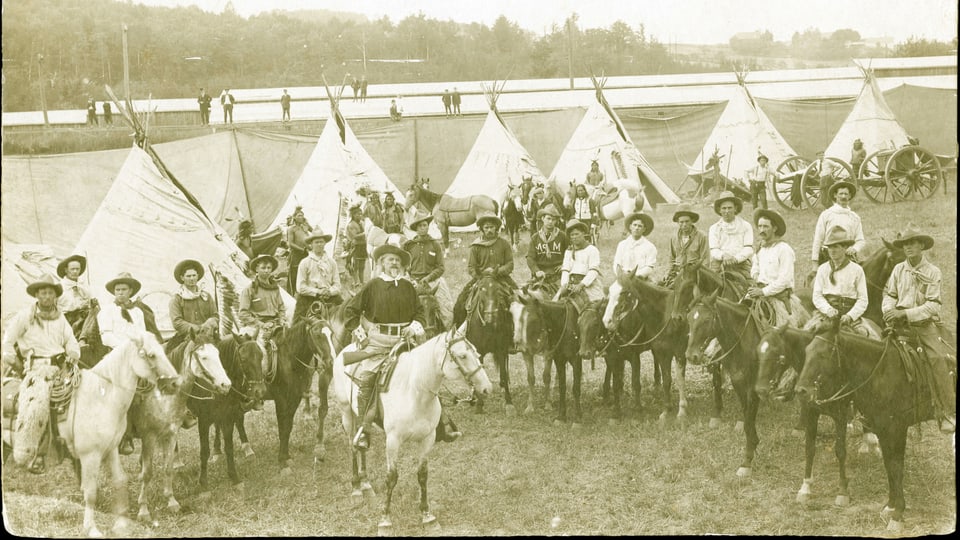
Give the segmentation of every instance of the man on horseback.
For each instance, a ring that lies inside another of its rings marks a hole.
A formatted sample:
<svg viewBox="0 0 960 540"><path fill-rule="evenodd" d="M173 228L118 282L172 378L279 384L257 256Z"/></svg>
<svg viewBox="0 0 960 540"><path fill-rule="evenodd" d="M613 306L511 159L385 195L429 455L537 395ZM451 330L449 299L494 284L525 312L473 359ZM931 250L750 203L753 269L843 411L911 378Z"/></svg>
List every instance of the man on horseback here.
<svg viewBox="0 0 960 540"><path fill-rule="evenodd" d="M749 278L751 261L754 246L753 227L739 216L743 208L743 202L730 191L723 191L714 202L714 211L722 218L708 229L708 239L710 251L710 269L716 272L729 272L737 274L745 280Z"/></svg>
<svg viewBox="0 0 960 540"><path fill-rule="evenodd" d="M309 314L313 302L319 302L326 307L340 305L343 301L341 294L342 290L337 263L325 250L325 246L332 239L332 235L326 234L318 227L311 232L304 240L310 249L308 255L300 262L297 274L296 293L296 304L293 322Z"/></svg>
<svg viewBox="0 0 960 540"><path fill-rule="evenodd" d="M176 334L165 344L165 348L168 352L181 343L189 339L190 334L198 332L206 321L211 318L218 319L218 312L214 297L199 286L199 280L204 277L205 270L201 263L192 259L185 259L176 265L174 271L174 277L181 286L177 293L173 296L169 304L169 315Z"/></svg>
<svg viewBox="0 0 960 540"><path fill-rule="evenodd" d="M276 364L277 347L271 338L274 332L284 325L284 306L279 287L273 276L279 262L272 256L263 254L250 261L250 266L256 273L253 282L240 293L238 318L241 325L240 332L256 339L261 348L265 351L264 360L268 367Z"/></svg>
<svg viewBox="0 0 960 540"><path fill-rule="evenodd" d="M148 331L155 335L159 343L163 343L163 339L157 327L152 309L135 297L141 288L141 283L126 272L121 272L118 277L107 282L104 288L114 296L114 302L103 307L97 315L103 345L112 349L126 341L137 337ZM134 450L132 440L134 436L129 422L127 431L122 438L118 450L121 455L130 455Z"/></svg>
<svg viewBox="0 0 960 540"><path fill-rule="evenodd" d="M828 232L835 226L842 227L849 235L853 242L846 250L847 256L856 261L865 246L865 240L860 216L849 208L850 202L857 192L856 186L849 182L841 181L831 185L828 193L834 204L819 215L816 225L813 239L811 259L813 267L811 274L816 273L820 265L825 263L830 259L823 241Z"/></svg>
<svg viewBox="0 0 960 540"><path fill-rule="evenodd" d="M656 263L657 253L656 247L646 238L654 228L654 220L648 215L640 212L636 212L625 219L625 225L630 235L619 243L614 257L613 266L614 274L618 279L611 284L609 290L609 300L603 318L604 323L609 329L613 322L613 312L617 304L622 288L619 282L619 278L628 277L634 278L649 279Z"/></svg>
<svg viewBox="0 0 960 540"><path fill-rule="evenodd" d="M377 397L376 384L380 367L401 343L418 344L425 337L423 309L417 297L417 291L411 282L404 277L404 272L410 261L409 253L391 244L384 244L374 251L374 259L383 272L368 282L358 294L345 307L345 320L359 319L360 325L355 333L358 350L354 353L344 353L344 361L346 365L359 362L351 376L358 386L358 411L361 423L353 442L358 448L369 448L368 434L377 412L375 405ZM461 435L458 431L447 432L444 415L442 413L437 430L437 440L451 442Z"/></svg>
<svg viewBox="0 0 960 540"><path fill-rule="evenodd" d="M86 258L80 255L71 255L59 263L57 267L57 274L61 279L61 284L63 292L58 301L58 306L71 327L74 335L78 340L81 348L87 345L90 338L95 337L85 334L94 330L90 328L85 328L85 324L91 312L99 308L98 302L92 295L85 285L79 284L79 279L86 269Z"/></svg>
<svg viewBox="0 0 960 540"><path fill-rule="evenodd" d="M47 274L27 286L26 290L28 294L36 299L35 303L17 313L8 326L2 340L2 362L4 379L10 371L21 372L25 375L38 367L52 365L71 371L80 359L80 347L67 320L58 306L58 298L63 294L63 286L52 276ZM44 471L43 457L39 455L31 471L39 473Z"/></svg>
<svg viewBox="0 0 960 540"><path fill-rule="evenodd" d="M847 251L855 242L841 226L834 225L822 242L829 255L829 260L818 268L813 285L812 301L817 310L805 326L804 330L812 330L819 327L826 320L839 319L840 325L855 333L876 339L880 339L880 333L869 320L861 318L868 306L867 280L862 267L849 258Z"/></svg>
<svg viewBox="0 0 960 540"><path fill-rule="evenodd" d="M604 297L604 291L599 279L600 271L600 257L599 250L589 242L587 225L572 218L566 225L567 233L571 245L564 252L560 280L560 287L553 300L557 300L569 296L580 312L587 304L601 301Z"/></svg>
<svg viewBox="0 0 960 540"><path fill-rule="evenodd" d="M562 216L554 206L549 205L538 211L536 218L542 223L535 233L531 234L526 260L533 280L524 287L526 292L541 291L548 297L552 297L559 289L561 277L561 268L569 243L567 235L556 226Z"/></svg>
<svg viewBox="0 0 960 540"><path fill-rule="evenodd" d="M922 253L934 246L933 238L909 227L893 244L904 250L907 259L895 266L886 285L882 302L882 310L885 323L896 331L898 335L915 339L926 357L933 400L933 407L943 433L954 433L956 422L956 357L952 356L948 348L949 338L943 330L940 320L942 275L940 269L934 265Z"/></svg>
<svg viewBox="0 0 960 540"><path fill-rule="evenodd" d="M403 250L410 254L409 276L419 296L430 295L435 298L443 328L449 328L452 323L452 311L451 307L452 299L446 281L443 277L444 271L443 250L439 241L429 235L429 225L433 218L431 214L425 212L415 211L407 223L407 227L414 231L417 235L412 239L408 240L403 246Z"/></svg>
<svg viewBox="0 0 960 540"><path fill-rule="evenodd" d="M670 271L660 284L665 287L672 287L677 275L688 265L698 266L709 261L710 253L707 237L695 227L700 217L690 205L686 204L678 208L673 217L673 221L678 224L678 234L670 239Z"/></svg>
<svg viewBox="0 0 960 540"><path fill-rule="evenodd" d="M505 297L512 297L518 287L511 275L514 267L513 254L511 246L506 240L499 236L499 230L502 225L501 218L490 212L481 212L476 221L477 225L481 232L481 237L477 239L471 244L468 265L468 269L471 279L464 287L457 299L454 308L454 322L465 320L466 316L458 316L466 313L468 301L472 296L474 286L481 277L491 276L501 284ZM504 306L507 306L512 298L505 298Z"/></svg>
<svg viewBox="0 0 960 540"><path fill-rule="evenodd" d="M773 320L769 321L774 326L786 323L799 328L807 322L807 315L798 298L794 293L795 252L782 238L786 231L785 221L776 211L759 209L753 215L760 239L760 249L753 255L751 277L753 282L746 292L746 298L756 301L762 298L770 301L773 309Z"/></svg>

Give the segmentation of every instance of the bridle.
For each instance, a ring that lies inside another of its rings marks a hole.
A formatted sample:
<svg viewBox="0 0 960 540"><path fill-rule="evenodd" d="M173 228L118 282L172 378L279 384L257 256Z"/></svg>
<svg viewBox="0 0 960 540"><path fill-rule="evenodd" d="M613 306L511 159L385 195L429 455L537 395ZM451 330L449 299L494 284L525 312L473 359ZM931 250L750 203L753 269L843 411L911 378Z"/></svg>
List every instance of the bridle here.
<svg viewBox="0 0 960 540"><path fill-rule="evenodd" d="M256 401L255 397L248 395L248 385L253 386L266 384L261 373L261 378L248 380L246 371L243 359L240 355L240 348L246 343L238 343L237 349L235 353L237 355L239 364L239 381L235 384L231 385L230 392L237 394L244 405L251 404ZM253 342L251 342L259 351L259 346Z"/></svg>
<svg viewBox="0 0 960 540"><path fill-rule="evenodd" d="M848 385L846 380L841 386L831 397L824 399L817 399L813 402L818 406L844 400L848 398L867 385L878 371L890 347L891 339L884 339L884 348L879 358L868 376L862 382L852 389L848 389ZM841 374L845 371L840 352L839 341L839 332L836 332L832 341L820 335L814 336L814 340L821 340L827 343L831 346L831 356L835 358L838 370ZM814 385L819 389L819 376Z"/></svg>
<svg viewBox="0 0 960 540"><path fill-rule="evenodd" d="M452 347L461 341L466 343L473 352L479 356L474 347L467 339L465 335L459 334L453 329L446 335L448 336L443 359L441 363L441 370L443 364L448 358L452 358L453 362L461 374L467 382L473 385L473 377L482 370L482 365L479 361L476 368L470 371L465 368L456 354L452 352Z"/></svg>
<svg viewBox="0 0 960 540"><path fill-rule="evenodd" d="M718 364L735 350L742 340L752 319L749 315L746 319L743 327L738 334L736 342L726 351L716 358L704 364L706 368ZM711 324L714 330L714 336L718 338L724 329L721 317L715 306L711 308L700 299L691 306L691 309L699 305L709 308L714 312ZM702 355L704 353L711 340L709 340L701 345L699 351Z"/></svg>

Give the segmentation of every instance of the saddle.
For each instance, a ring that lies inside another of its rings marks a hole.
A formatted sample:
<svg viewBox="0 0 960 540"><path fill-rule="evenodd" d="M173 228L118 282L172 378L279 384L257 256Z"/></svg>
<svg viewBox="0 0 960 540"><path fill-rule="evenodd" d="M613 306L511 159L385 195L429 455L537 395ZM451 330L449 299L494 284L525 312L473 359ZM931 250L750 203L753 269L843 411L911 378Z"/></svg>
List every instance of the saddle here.
<svg viewBox="0 0 960 540"><path fill-rule="evenodd" d="M438 207L441 211L449 213L469 212L473 211L473 205L470 197L452 197L448 195L443 195L438 203Z"/></svg>
<svg viewBox="0 0 960 540"><path fill-rule="evenodd" d="M933 410L937 410L936 394L933 390L935 373L932 364L926 360L920 340L905 327L897 327L892 329L888 329L885 333L900 353L901 364L909 384L914 388L915 401L914 406L919 418L923 413L923 402L928 403Z"/></svg>

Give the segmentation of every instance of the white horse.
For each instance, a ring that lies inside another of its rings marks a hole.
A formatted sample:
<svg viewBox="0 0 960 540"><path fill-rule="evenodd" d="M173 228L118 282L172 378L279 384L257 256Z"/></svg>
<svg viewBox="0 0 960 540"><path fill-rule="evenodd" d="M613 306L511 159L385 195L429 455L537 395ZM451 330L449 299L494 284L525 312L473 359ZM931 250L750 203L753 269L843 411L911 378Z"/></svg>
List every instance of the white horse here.
<svg viewBox="0 0 960 540"><path fill-rule="evenodd" d="M128 529L126 475L119 460L118 445L126 429L127 415L141 378L151 385L157 384L166 391L173 392L179 389L180 383L177 373L165 354L162 346L152 334L144 333L112 350L94 368L82 370L79 375L79 381L66 406L66 411L59 419L59 432L73 458L74 469L80 480L85 506L83 524L83 533L93 538L104 536L95 524L95 510L101 464L105 461L111 470L114 490L114 511L119 516L114 526L115 533L123 537ZM31 393L21 391L18 406L32 420L31 425L18 429L14 437L14 459L19 466L33 461L42 438L49 429L49 405L36 399ZM28 376L21 387L25 390L25 385L38 382ZM45 420L41 409L46 409Z"/></svg>
<svg viewBox="0 0 960 540"><path fill-rule="evenodd" d="M386 436L387 491L378 530L382 535L392 531L391 497L398 478L398 462L401 445L408 442L416 449L418 456L418 475L422 524L433 524L437 519L430 513L427 495L428 455L435 442L435 435L441 412L438 392L445 379L466 381L478 393L488 395L493 387L483 368L480 357L473 345L466 339L462 328L437 335L410 351L401 354L387 391L379 393L383 411L383 426ZM343 353L356 349L351 343L338 355L333 363L333 382L336 399L341 411L343 427L348 439L352 440L358 423L356 398L357 388L344 371ZM355 502L362 502L364 494L375 495L366 475L366 450L352 449L353 491L351 495Z"/></svg>

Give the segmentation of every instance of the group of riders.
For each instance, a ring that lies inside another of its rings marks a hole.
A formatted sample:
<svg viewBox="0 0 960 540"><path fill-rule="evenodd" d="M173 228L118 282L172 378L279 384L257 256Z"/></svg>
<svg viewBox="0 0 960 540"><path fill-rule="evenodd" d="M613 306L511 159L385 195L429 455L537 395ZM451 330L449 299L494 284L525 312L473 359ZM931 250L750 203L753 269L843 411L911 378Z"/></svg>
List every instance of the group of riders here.
<svg viewBox="0 0 960 540"><path fill-rule="evenodd" d="M657 247L647 238L654 229L654 218L640 211L625 217L624 239L619 242L613 260L613 282L607 291L603 290L600 252L592 240L590 225L575 217L567 217L552 200L537 208L526 256L531 278L522 288L513 280L514 256L510 243L499 235L504 222L494 213L481 213L476 220L480 235L469 247L468 271L471 277L452 305L444 275L443 246L428 233L432 215L415 210L404 225L416 234L402 245L384 244L373 251L371 277L353 297L342 287L337 262L325 249L333 236L315 228L297 239L308 250L297 265L295 277L296 306L294 319L340 308L343 320L358 322L343 356L347 372L359 387L360 425L353 444L367 447L379 368L404 344L411 346L423 342L429 328L450 328L466 319L478 281L491 278L501 287L503 309L520 294L558 301L567 299L579 308L608 300L602 321L609 327L624 282L652 279L658 257ZM752 224L740 217L744 202L728 190L719 194L712 205L719 218L705 234L696 227L701 216L689 205L680 205L671 218L678 228L670 240L669 269L659 285L670 287L686 267L702 265L743 284L745 302L767 301L776 322L812 329L827 320L863 336L880 338L880 328L863 316L868 307L867 280L858 262L865 244L862 221L849 205L857 190L854 184L842 181L831 184L826 194L833 204L820 214L814 232L811 255L812 301L815 311L809 319L794 291L795 251L784 239L788 227L778 212L756 207ZM138 332L149 331L161 338L151 309L137 298L141 283L126 272L104 284L114 302L102 306L79 280L87 265L84 256L72 255L58 264L56 277L46 274L26 287L36 302L17 313L3 333L2 356L5 377L10 370L24 372L41 365L75 366L86 349L96 346L111 348ZM883 291L881 311L885 325L908 331L918 340L933 376L932 399L942 432L955 429L955 389L950 352L940 332L942 272L923 254L935 243L931 237L910 226L893 242L907 257L894 267ZM258 340L269 359L277 353L270 335L284 324L284 306L276 278L278 258L264 253L249 260L254 281L241 292L239 310L240 332ZM170 341L177 344L218 313L213 296L199 286L205 266L197 260L183 260L172 271L180 287L171 300L169 312L176 334ZM437 429L437 440L455 441L461 434L444 414ZM432 297L439 314L435 321L427 320L423 304ZM357 222L362 215L358 206L350 214ZM363 260L356 276L364 276ZM759 239L755 249L754 225Z"/></svg>

